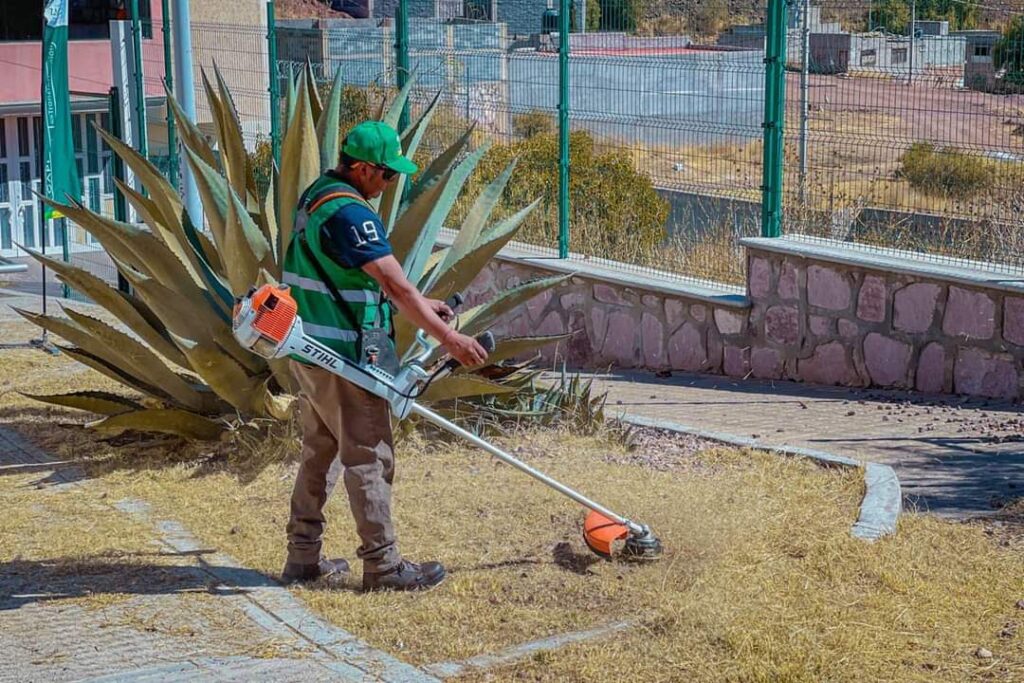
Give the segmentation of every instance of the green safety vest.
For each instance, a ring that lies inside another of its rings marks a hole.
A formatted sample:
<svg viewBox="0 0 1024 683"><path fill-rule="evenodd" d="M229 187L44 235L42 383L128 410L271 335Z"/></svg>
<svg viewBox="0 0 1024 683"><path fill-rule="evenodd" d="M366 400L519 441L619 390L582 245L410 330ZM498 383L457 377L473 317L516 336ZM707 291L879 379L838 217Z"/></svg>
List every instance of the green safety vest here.
<svg viewBox="0 0 1024 683"><path fill-rule="evenodd" d="M353 187L324 174L303 195L296 213L295 226L284 261L283 283L289 285L306 334L351 361L362 362L360 344L362 331L381 327L390 333L392 328L390 305L382 298L379 283L359 268L344 268L324 253L321 241L323 225L338 211L349 204L359 203L373 209ZM343 310L323 280L321 272L332 282L344 304ZM311 262L311 257L316 259L319 269ZM303 241L308 245L308 250L302 246Z"/></svg>

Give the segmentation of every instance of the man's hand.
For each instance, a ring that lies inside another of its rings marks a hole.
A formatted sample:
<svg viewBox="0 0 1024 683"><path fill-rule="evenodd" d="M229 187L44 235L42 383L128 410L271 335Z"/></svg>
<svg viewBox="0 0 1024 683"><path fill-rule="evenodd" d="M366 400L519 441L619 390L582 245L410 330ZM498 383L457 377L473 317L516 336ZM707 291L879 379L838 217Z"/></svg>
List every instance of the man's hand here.
<svg viewBox="0 0 1024 683"><path fill-rule="evenodd" d="M426 300L433 311L445 322L451 321L454 317L454 312L445 302L438 300L428 298Z"/></svg>
<svg viewBox="0 0 1024 683"><path fill-rule="evenodd" d="M482 365L486 360L488 355L485 349L472 337L450 330L442 341L445 349L464 366L471 367Z"/></svg>

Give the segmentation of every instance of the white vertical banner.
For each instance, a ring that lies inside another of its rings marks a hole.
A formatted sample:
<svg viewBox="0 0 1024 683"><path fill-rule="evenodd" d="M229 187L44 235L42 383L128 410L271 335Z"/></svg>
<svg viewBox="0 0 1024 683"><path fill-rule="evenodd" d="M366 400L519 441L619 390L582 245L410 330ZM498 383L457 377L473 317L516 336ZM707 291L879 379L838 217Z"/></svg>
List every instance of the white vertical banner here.
<svg viewBox="0 0 1024 683"><path fill-rule="evenodd" d="M132 26L130 21L110 21L110 34L112 54L113 84L118 91L117 113L121 121L121 141L137 150L141 137L137 112L137 92L135 86L134 61L134 47L132 37ZM125 184L142 193L142 184L128 165L123 165ZM127 221L133 223L141 222L131 203L126 201Z"/></svg>

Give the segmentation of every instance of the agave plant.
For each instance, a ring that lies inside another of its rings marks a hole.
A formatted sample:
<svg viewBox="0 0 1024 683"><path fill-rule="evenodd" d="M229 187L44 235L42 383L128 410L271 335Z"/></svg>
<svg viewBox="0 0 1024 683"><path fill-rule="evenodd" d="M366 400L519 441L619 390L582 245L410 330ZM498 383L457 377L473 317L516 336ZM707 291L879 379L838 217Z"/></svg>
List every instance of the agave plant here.
<svg viewBox="0 0 1024 683"><path fill-rule="evenodd" d="M187 438L216 439L234 426L262 419L285 420L292 415L295 386L285 360L267 361L242 348L231 335L230 318L233 300L256 284L276 282L293 227L293 209L303 190L338 159L340 139L338 124L342 82L340 70L325 101L320 98L309 66L289 87L280 169L274 169L270 190L260 197L231 95L216 67L214 83L202 75L216 130L216 150L169 96L187 159L197 182L209 230L202 230L185 210L178 194L152 163L108 132L99 130L106 142L143 183L144 194L119 181L117 185L146 225L120 222L91 211L76 200L45 201L96 237L132 288L127 294L82 269L26 249L62 281L107 310L127 331L65 305L66 318L19 310L20 315L68 341L63 352L132 390L131 396L93 390L31 398L103 415L89 425L107 434L133 430L173 433ZM468 178L486 151L487 145L470 150L471 129L427 165L413 182L402 176L378 201L378 209L405 273L428 296L442 299L469 285L483 267L508 242L536 204L493 224L489 218L516 166L513 162L476 198L449 247L438 248L437 239ZM467 368L432 385L422 399L443 410L468 397L530 393L535 376L522 365L498 369L493 364L527 353L561 336L503 339L491 355L488 368ZM461 331L474 335L488 328L498 317L565 278L555 277L525 283L461 314ZM440 94L401 135L406 156L414 156L440 100ZM394 126L408 101L412 79L379 116ZM415 331L400 317L395 320L398 352L409 351Z"/></svg>

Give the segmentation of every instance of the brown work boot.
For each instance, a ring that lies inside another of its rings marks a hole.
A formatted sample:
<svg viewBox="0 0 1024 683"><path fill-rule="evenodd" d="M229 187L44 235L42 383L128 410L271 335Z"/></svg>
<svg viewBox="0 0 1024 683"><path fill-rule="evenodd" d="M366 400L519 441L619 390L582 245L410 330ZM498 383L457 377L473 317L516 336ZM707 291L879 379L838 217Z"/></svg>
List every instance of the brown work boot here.
<svg viewBox="0 0 1024 683"><path fill-rule="evenodd" d="M333 587L343 585L350 572L349 563L344 559L322 559L316 564L303 564L287 562L282 573L282 582L286 584L307 583L323 580Z"/></svg>
<svg viewBox="0 0 1024 683"><path fill-rule="evenodd" d="M410 591L430 590L443 582L446 577L444 566L437 562L429 562L418 564L402 560L397 566L384 572L363 572L363 591L389 590Z"/></svg>

